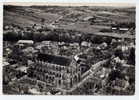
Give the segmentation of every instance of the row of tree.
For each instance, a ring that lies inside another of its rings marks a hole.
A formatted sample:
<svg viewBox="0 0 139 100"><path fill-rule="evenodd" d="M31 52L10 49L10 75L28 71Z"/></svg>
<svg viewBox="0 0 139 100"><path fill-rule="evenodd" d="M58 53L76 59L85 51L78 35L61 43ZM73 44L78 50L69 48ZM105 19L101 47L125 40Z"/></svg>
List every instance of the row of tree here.
<svg viewBox="0 0 139 100"><path fill-rule="evenodd" d="M37 31L33 32L35 31L29 32L25 32L21 33L20 31L19 33L12 31L14 32L8 32L3 35L3 40L6 41L11 41L26 40L34 40L35 42L48 40L51 41L56 41L71 42L75 42L82 43L80 42L85 41L90 42L98 44L105 42L109 44L111 43L112 38L110 37L97 36L92 34L87 34L79 32L76 32L68 30L55 30L51 31L45 31L41 32ZM77 35L80 34L82 35Z"/></svg>

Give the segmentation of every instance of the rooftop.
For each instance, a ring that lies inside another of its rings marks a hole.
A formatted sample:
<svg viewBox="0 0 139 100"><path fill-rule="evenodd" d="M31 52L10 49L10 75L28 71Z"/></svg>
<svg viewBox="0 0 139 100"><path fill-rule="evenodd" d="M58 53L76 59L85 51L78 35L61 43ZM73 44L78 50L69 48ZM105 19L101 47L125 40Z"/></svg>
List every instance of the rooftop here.
<svg viewBox="0 0 139 100"><path fill-rule="evenodd" d="M31 44L35 43L31 40L19 40L18 43L22 43Z"/></svg>
<svg viewBox="0 0 139 100"><path fill-rule="evenodd" d="M38 53L37 59L43 61L50 63L51 63L64 66L69 66L71 62L71 59L65 57L52 55L46 54L44 54L40 53L39 55Z"/></svg>

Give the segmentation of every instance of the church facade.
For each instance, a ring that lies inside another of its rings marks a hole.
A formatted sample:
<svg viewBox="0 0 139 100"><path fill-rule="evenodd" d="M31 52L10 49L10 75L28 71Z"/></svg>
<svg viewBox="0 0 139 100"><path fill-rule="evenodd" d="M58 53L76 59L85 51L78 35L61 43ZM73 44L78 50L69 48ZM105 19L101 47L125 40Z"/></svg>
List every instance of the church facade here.
<svg viewBox="0 0 139 100"><path fill-rule="evenodd" d="M77 62L76 60L65 57L58 55L43 54L39 53L41 54L38 54L35 58L33 66L30 66L29 70L28 68L28 76L32 78L46 83L46 85L55 86L57 88L65 89L68 90L73 87L76 86L77 83L81 81L81 70L80 66Z"/></svg>

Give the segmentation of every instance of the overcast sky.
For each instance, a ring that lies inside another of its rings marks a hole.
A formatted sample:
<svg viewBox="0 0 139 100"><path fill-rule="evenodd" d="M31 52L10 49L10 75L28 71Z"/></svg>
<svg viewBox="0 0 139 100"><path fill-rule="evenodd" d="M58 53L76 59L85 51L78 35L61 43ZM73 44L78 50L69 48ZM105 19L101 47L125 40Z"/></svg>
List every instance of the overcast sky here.
<svg viewBox="0 0 139 100"><path fill-rule="evenodd" d="M17 5L24 6L39 5L52 5L67 6L106 6L121 7L131 7L136 5L133 3L53 3L39 2L34 3L36 2L21 2L23 3L19 2L6 2L8 3L4 3L4 5Z"/></svg>

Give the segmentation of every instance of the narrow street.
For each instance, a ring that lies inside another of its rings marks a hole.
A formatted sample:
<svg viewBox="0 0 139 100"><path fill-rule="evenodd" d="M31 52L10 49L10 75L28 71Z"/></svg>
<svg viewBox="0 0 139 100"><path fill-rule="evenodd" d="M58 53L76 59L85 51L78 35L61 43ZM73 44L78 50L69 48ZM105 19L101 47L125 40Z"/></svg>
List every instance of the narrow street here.
<svg viewBox="0 0 139 100"><path fill-rule="evenodd" d="M91 69L89 70L85 73L84 72L84 76L87 75L84 79L81 80L83 81L81 81L72 88L69 90L67 90L59 88L57 89L63 92L65 94L68 92L72 92L73 91L79 87L81 87L89 78L93 77L94 74L100 69L102 64L104 64L107 60L108 59L100 61L99 62L91 66L93 67L89 68Z"/></svg>

